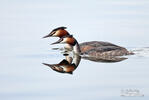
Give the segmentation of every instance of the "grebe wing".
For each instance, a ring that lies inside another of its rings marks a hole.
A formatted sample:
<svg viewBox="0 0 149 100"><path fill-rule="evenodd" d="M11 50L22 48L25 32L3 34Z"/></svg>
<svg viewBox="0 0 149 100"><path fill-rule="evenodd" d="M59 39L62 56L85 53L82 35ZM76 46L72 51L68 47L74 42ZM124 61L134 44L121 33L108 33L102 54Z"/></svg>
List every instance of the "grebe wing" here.
<svg viewBox="0 0 149 100"><path fill-rule="evenodd" d="M90 46L94 47L105 46L113 46L120 47L116 45L108 42L98 41L91 41L89 42L85 42L78 44L81 46Z"/></svg>
<svg viewBox="0 0 149 100"><path fill-rule="evenodd" d="M115 46L101 46L99 47L98 47L91 49L87 51L86 52L86 53L93 52L102 52L100 53L105 52L121 49L122 48Z"/></svg>

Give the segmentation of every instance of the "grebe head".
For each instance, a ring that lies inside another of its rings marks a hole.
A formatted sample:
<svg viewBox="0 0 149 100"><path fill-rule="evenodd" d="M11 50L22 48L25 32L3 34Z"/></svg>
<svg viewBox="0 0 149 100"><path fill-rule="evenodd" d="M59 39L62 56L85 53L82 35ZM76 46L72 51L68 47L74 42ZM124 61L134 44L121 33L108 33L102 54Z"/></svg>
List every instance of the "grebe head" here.
<svg viewBox="0 0 149 100"><path fill-rule="evenodd" d="M49 33L49 34L43 37L43 38L52 37L60 37L60 38L64 36L69 35L69 34L65 29L68 27L59 27L54 29Z"/></svg>
<svg viewBox="0 0 149 100"><path fill-rule="evenodd" d="M74 46L77 42L75 38L71 35L66 35L68 36L65 36L61 38L57 41L51 44L56 44L61 43L68 44L72 46Z"/></svg>

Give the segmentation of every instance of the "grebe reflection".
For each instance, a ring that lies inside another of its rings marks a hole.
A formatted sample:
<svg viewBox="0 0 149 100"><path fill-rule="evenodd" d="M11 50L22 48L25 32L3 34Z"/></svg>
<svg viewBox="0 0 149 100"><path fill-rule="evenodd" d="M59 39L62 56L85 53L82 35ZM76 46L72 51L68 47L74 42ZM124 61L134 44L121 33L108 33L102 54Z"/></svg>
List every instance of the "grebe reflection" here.
<svg viewBox="0 0 149 100"><path fill-rule="evenodd" d="M55 71L60 73L64 73L73 74L73 72L78 66L80 62L81 58L79 55L73 55L73 57L72 57L68 55L64 57L66 58L64 59L59 63L57 64L52 64L42 63L47 66L48 66Z"/></svg>
<svg viewBox="0 0 149 100"><path fill-rule="evenodd" d="M120 57L112 57L110 58L109 56L108 60L106 57L106 59L102 58L90 57L82 57L78 55L73 53L73 54L71 57L70 54L63 54L65 57L65 59L64 59L60 62L57 64L52 64L42 63L45 65L49 67L53 70L60 73L64 73L73 74L73 70L74 72L79 65L82 58L83 59L84 59L96 62L112 63L119 62L124 60L128 58Z"/></svg>

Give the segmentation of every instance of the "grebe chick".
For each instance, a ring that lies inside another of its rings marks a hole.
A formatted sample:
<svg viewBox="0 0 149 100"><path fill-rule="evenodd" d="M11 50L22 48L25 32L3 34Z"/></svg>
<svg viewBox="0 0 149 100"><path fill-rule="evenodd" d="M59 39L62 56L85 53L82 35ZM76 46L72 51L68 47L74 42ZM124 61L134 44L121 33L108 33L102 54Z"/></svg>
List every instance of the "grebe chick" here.
<svg viewBox="0 0 149 100"><path fill-rule="evenodd" d="M60 38L64 36L69 35L69 34L65 29L68 27L59 27L54 29L49 33L49 34L43 37L43 38L52 37L60 37Z"/></svg>
<svg viewBox="0 0 149 100"><path fill-rule="evenodd" d="M70 45L71 46L72 46L74 53L79 54L87 55L93 57L106 57L113 56L111 57L120 56L128 55L132 54L131 52L127 51L128 50L123 47L118 46L114 44L106 42L94 41L82 43L79 45L76 39L71 35L68 36L64 36L61 38L56 42L55 42L51 44L65 43Z"/></svg>

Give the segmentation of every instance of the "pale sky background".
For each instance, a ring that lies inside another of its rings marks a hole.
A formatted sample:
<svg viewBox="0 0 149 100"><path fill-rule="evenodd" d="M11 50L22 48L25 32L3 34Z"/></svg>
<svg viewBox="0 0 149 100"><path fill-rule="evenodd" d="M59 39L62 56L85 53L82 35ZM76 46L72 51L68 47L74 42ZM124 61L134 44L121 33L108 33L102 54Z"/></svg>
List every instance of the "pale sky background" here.
<svg viewBox="0 0 149 100"><path fill-rule="evenodd" d="M81 42L93 40L99 40L106 41L121 45L125 47L148 47L149 43L148 39L149 35L148 36L149 28L149 0L74 0L76 1L68 0L60 0L62 1L56 0L20 0L0 0L0 10L1 14L0 19L0 25L1 29L0 32L1 36L0 39L5 42L0 43L1 45L5 44L9 45L13 42L16 46L16 42L26 42L30 41L37 43L42 43L39 45L43 45L41 37L45 35L55 28L60 26L64 26L68 27L68 31L75 36L78 41Z"/></svg>

